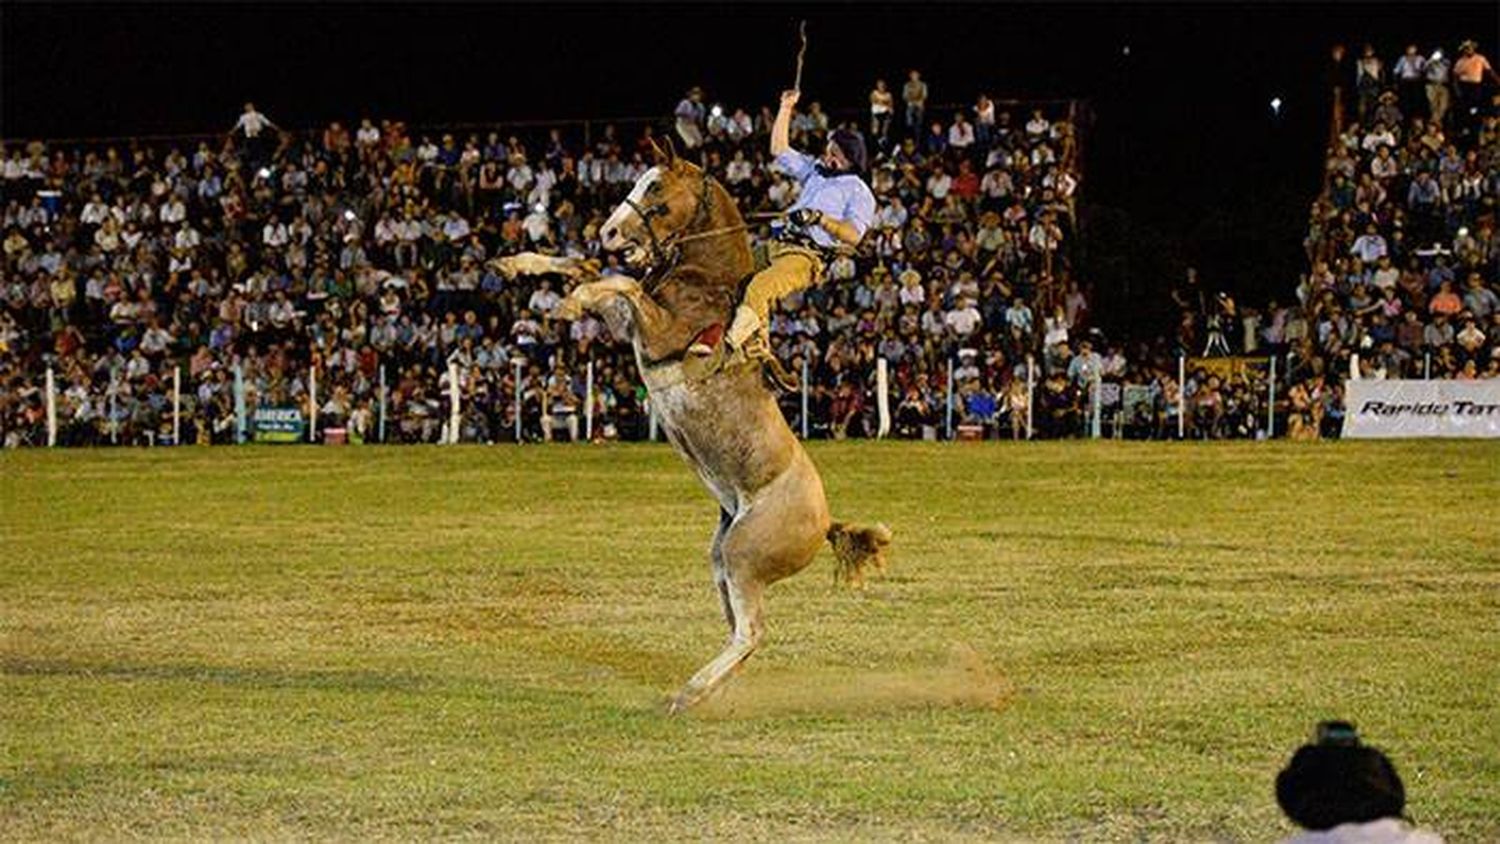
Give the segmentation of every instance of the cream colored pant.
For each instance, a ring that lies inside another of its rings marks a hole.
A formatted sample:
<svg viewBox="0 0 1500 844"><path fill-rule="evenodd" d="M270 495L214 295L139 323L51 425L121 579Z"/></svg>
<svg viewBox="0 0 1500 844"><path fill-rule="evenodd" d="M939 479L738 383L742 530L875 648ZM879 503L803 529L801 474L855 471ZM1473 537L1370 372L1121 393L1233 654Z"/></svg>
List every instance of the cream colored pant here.
<svg viewBox="0 0 1500 844"><path fill-rule="evenodd" d="M803 247L773 242L769 248L770 265L756 274L747 287L742 304L752 310L759 319L761 326L767 325L771 305L793 292L810 287L821 281L824 268L822 258L817 252Z"/></svg>

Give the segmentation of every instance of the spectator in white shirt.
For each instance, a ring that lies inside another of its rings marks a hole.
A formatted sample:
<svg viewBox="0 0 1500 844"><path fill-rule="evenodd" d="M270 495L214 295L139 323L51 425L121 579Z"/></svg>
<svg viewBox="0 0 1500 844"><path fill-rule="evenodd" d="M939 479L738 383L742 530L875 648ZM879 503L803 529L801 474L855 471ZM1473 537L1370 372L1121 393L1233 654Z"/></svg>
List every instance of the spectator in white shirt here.
<svg viewBox="0 0 1500 844"><path fill-rule="evenodd" d="M282 221L273 219L264 226L262 236L263 244L270 249L277 250L285 247L290 239L288 227Z"/></svg>
<svg viewBox="0 0 1500 844"><path fill-rule="evenodd" d="M552 289L550 280L544 278L540 283L539 287L529 298L528 307L531 311L543 315L549 314L561 303L561 297Z"/></svg>
<svg viewBox="0 0 1500 844"><path fill-rule="evenodd" d="M939 201L945 200L951 190L953 181L942 166L937 166L927 181L926 188L929 195Z"/></svg>
<svg viewBox="0 0 1500 844"><path fill-rule="evenodd" d="M373 125L372 121L368 118L362 118L360 126L356 133L356 144L363 148L368 148L373 147L379 144L381 137L379 129Z"/></svg>
<svg viewBox="0 0 1500 844"><path fill-rule="evenodd" d="M962 340L967 338L976 331L983 321L982 315L974 304L973 300L967 297L962 297L958 303L958 307L948 312L945 317L945 324L957 339Z"/></svg>
<svg viewBox="0 0 1500 844"><path fill-rule="evenodd" d="M252 102L245 102L243 111L232 130L242 133L245 138L252 140L257 139L266 128L279 128L267 116L257 110Z"/></svg>
<svg viewBox="0 0 1500 844"><path fill-rule="evenodd" d="M729 185L740 185L749 181L754 173L751 163L747 159L743 149L736 149L733 158L727 166L725 180Z"/></svg>
<svg viewBox="0 0 1500 844"><path fill-rule="evenodd" d="M443 234L449 242L459 244L469 235L471 230L467 220L455 212L443 225Z"/></svg>
<svg viewBox="0 0 1500 844"><path fill-rule="evenodd" d="M185 250L193 250L201 244L201 236L191 224L185 222L179 226L174 238L173 244L175 248Z"/></svg>
<svg viewBox="0 0 1500 844"><path fill-rule="evenodd" d="M1356 239L1349 252L1366 264L1373 264L1380 258L1386 255L1388 251L1388 246L1384 237L1379 234L1377 227L1373 224L1368 224L1365 233Z"/></svg>
<svg viewBox="0 0 1500 844"><path fill-rule="evenodd" d="M83 224L95 226L102 224L106 218L110 216L110 207L103 202L99 194L95 193L81 211L80 220Z"/></svg>
<svg viewBox="0 0 1500 844"><path fill-rule="evenodd" d="M1033 111L1031 117L1025 125L1025 131L1029 140L1033 143L1039 142L1047 136L1051 128L1051 124L1044 116L1040 108Z"/></svg>
<svg viewBox="0 0 1500 844"><path fill-rule="evenodd" d="M973 125L967 121L963 113L959 112L955 116L953 124L949 127L948 138L949 147L961 153L965 153L975 142L975 134Z"/></svg>
<svg viewBox="0 0 1500 844"><path fill-rule="evenodd" d="M158 208L158 215L160 222L164 225L174 225L182 222L186 216L186 208L182 200L174 195Z"/></svg>

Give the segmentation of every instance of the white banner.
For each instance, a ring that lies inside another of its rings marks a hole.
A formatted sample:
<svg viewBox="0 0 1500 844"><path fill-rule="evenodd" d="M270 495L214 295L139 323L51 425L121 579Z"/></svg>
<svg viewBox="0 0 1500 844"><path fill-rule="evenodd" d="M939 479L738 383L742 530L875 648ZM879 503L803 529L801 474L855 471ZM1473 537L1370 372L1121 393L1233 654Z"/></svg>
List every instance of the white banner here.
<svg viewBox="0 0 1500 844"><path fill-rule="evenodd" d="M1414 380L1352 380L1346 382L1345 415L1343 433L1344 438L1390 438L1433 437L1500 438L1500 381Z"/></svg>

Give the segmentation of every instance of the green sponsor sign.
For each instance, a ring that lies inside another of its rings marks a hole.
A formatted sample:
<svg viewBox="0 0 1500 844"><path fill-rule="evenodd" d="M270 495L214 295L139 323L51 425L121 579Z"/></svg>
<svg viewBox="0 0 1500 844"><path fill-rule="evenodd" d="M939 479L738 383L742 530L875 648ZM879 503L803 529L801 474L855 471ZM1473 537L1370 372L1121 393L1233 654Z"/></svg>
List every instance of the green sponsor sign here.
<svg viewBox="0 0 1500 844"><path fill-rule="evenodd" d="M303 415L299 409L270 407L256 409L252 422L253 439L257 442L280 443L299 442L305 438L305 424Z"/></svg>

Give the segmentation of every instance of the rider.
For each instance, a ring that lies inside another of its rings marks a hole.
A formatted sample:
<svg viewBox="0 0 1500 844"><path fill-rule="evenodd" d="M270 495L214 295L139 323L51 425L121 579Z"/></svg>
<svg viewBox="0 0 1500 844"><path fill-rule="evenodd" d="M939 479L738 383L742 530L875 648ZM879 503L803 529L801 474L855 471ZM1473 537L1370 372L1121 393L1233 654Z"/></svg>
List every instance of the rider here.
<svg viewBox="0 0 1500 844"><path fill-rule="evenodd" d="M866 169L865 141L855 130L837 129L831 135L821 158L816 159L792 148L789 141L790 122L801 91L791 90L782 93L780 107L771 129L770 148L779 170L801 183L800 196L788 212L788 224L769 246L770 265L752 277L724 339L730 348L743 350L747 358L764 361L772 358L766 333L771 304L791 293L821 282L825 264L837 248L857 246L877 214L873 193L859 175ZM714 350L701 336L688 350L695 355L709 355Z"/></svg>

